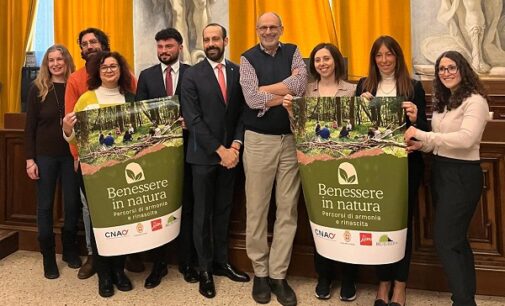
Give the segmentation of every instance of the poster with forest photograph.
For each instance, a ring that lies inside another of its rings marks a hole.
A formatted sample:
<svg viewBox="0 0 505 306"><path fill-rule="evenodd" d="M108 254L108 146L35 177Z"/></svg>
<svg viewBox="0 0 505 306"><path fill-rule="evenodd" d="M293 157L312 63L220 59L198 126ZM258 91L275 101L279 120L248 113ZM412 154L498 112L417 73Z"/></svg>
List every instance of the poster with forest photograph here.
<svg viewBox="0 0 505 306"><path fill-rule="evenodd" d="M178 236L180 227L183 173L183 146L181 122L179 118L179 105L177 97L170 97L122 104L78 112L75 130L80 161L93 228L99 253L104 256L111 256L138 252L154 248L170 241Z"/></svg>
<svg viewBox="0 0 505 306"><path fill-rule="evenodd" d="M405 116L400 104L405 100L400 97L375 98L371 101L357 97L321 97L294 99L291 120L297 143L297 153L303 190L313 236L318 253L325 257L338 261L359 264L385 264L399 261L404 255L407 226L408 177L407 156L403 142Z"/></svg>

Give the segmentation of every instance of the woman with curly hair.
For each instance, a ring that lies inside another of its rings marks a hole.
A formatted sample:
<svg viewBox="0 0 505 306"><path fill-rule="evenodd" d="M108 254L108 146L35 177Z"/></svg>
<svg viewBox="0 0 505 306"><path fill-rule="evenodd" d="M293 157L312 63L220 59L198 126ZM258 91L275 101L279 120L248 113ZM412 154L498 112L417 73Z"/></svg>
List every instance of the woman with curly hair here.
<svg viewBox="0 0 505 306"><path fill-rule="evenodd" d="M67 262L69 267L76 269L80 267L81 263L76 242L77 223L80 212L80 203L77 178L73 168L73 159L68 146L61 134L61 126L64 113L64 101L65 85L69 76L75 69L72 57L63 45L53 45L46 51L38 74L29 92L25 134L26 170L29 177L37 182L37 216L38 238L41 252L43 256L44 276L49 279L59 278L59 273L55 257L55 242L53 228L53 207L56 185L59 177L61 177L63 195L64 217L64 225L61 232L63 249L63 261Z"/></svg>
<svg viewBox="0 0 505 306"><path fill-rule="evenodd" d="M432 132L422 131L412 126L404 133L408 152L421 151L434 153L431 178L432 198L435 209L434 240L438 255L447 274L452 295L453 305L475 305L476 280L473 253L467 238L467 233L471 219L481 196L483 185L483 177L480 165L480 143L489 115L489 109L484 90L478 76L464 57L457 51L446 51L438 58L435 64L436 75L433 84L433 103Z"/></svg>
<svg viewBox="0 0 505 306"><path fill-rule="evenodd" d="M63 121L63 131L68 142L75 142L74 126L77 120L75 112L122 104L135 101L134 90L131 86L132 82L132 77L127 63L123 56L116 52L103 51L96 54L87 62L86 67L89 75L88 84L89 90L80 97L75 105L73 112L67 114ZM127 291L132 290L132 284L124 272L126 255L108 257L102 256L98 253L93 233L91 233L91 240L93 251L95 267L98 275L98 281L99 295L103 297L111 297L114 293L113 283L121 291Z"/></svg>

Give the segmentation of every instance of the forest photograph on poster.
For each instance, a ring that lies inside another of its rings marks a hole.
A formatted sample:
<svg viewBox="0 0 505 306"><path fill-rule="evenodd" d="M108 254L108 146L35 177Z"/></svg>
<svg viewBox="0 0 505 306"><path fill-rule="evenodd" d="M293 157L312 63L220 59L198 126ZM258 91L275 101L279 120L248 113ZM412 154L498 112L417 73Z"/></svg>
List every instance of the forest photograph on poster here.
<svg viewBox="0 0 505 306"><path fill-rule="evenodd" d="M79 112L77 114L77 122L75 128L81 166L84 174L91 174L103 167L111 166L131 158L139 157L166 147L175 147L182 146L182 124L179 113L179 104L176 97L171 97L123 104Z"/></svg>
<svg viewBox="0 0 505 306"><path fill-rule="evenodd" d="M406 156L403 134L405 125L405 116L401 105L405 98L399 97L377 97L369 101L360 97L311 97L296 99L293 104L292 128L295 132L299 154L305 157L309 157L321 160L336 159L350 157L361 151L371 150L375 155L384 153L402 157Z"/></svg>

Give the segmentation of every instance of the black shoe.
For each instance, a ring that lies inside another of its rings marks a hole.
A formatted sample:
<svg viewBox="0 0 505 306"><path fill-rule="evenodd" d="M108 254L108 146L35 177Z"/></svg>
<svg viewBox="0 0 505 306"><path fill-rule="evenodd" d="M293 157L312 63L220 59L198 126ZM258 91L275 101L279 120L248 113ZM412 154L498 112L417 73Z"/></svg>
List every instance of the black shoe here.
<svg viewBox="0 0 505 306"><path fill-rule="evenodd" d="M63 246L62 260L66 262L70 268L75 269L80 268L82 264L81 258L79 256L78 246L76 242L76 232L72 231L68 231L62 230L61 236L62 238L62 248Z"/></svg>
<svg viewBox="0 0 505 306"><path fill-rule="evenodd" d="M47 252L43 253L43 260L44 276L48 279L55 279L59 277L60 276L58 268L56 262L54 250L51 252Z"/></svg>
<svg viewBox="0 0 505 306"><path fill-rule="evenodd" d="M276 295L279 303L284 306L292 306L297 305L297 299L295 293L289 285L285 279L275 279L269 278L272 293Z"/></svg>
<svg viewBox="0 0 505 306"><path fill-rule="evenodd" d="M159 262L155 262L153 265L152 270L149 276L146 278L144 286L145 288L150 289L157 287L160 283L162 278L168 274L167 265L164 263Z"/></svg>
<svg viewBox="0 0 505 306"><path fill-rule="evenodd" d="M389 304L383 300L381 299L376 299L374 303L374 306L388 306Z"/></svg>
<svg viewBox="0 0 505 306"><path fill-rule="evenodd" d="M208 298L212 298L216 295L214 282L213 279L212 274L207 271L201 271L199 275L199 291L204 297Z"/></svg>
<svg viewBox="0 0 505 306"><path fill-rule="evenodd" d="M128 291L132 290L132 286L131 282L124 272L125 271L114 271L112 277L113 282L116 286L118 290L123 291Z"/></svg>
<svg viewBox="0 0 505 306"><path fill-rule="evenodd" d="M213 274L215 275L228 277L231 280L237 282L249 282L250 278L248 274L241 272L237 270L228 263L224 263L226 264L214 264L213 270Z"/></svg>
<svg viewBox="0 0 505 306"><path fill-rule="evenodd" d="M352 281L343 280L341 284L340 296L340 300L343 301L354 301L356 298L356 288L354 282Z"/></svg>
<svg viewBox="0 0 505 306"><path fill-rule="evenodd" d="M195 268L188 264L183 264L179 266L179 271L182 275L183 273L184 280L189 283L195 283L199 281L198 274L198 273L195 269Z"/></svg>
<svg viewBox="0 0 505 306"><path fill-rule="evenodd" d="M99 294L100 296L105 298L110 297L114 295L114 291L112 279L110 278L100 278L99 276L98 281L98 286Z"/></svg>
<svg viewBox="0 0 505 306"><path fill-rule="evenodd" d="M70 251L68 252L64 252L62 255L62 260L66 262L67 262L68 266L69 267L73 269L77 269L81 267L82 265L82 261L78 254L76 252Z"/></svg>
<svg viewBox="0 0 505 306"><path fill-rule="evenodd" d="M266 304L270 302L271 298L271 289L269 284L268 277L260 277L254 276L253 283L252 296L254 300L255 301L260 304Z"/></svg>
<svg viewBox="0 0 505 306"><path fill-rule="evenodd" d="M319 276L317 285L315 289L315 295L318 299L325 300L329 299L331 296L331 282L328 278L324 277L320 277Z"/></svg>

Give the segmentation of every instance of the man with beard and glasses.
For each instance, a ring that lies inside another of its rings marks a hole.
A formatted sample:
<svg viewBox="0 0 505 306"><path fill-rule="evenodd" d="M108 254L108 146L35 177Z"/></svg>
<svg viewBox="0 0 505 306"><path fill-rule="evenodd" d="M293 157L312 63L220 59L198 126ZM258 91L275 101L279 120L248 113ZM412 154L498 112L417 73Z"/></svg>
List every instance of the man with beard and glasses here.
<svg viewBox="0 0 505 306"><path fill-rule="evenodd" d="M157 54L160 63L146 69L141 72L139 77L136 96L137 101L176 95L180 97L181 80L185 72L189 65L181 63L179 59L183 48L183 39L179 31L173 28L167 28L160 31L155 35ZM185 162L184 169L183 196L181 226L178 251L179 255L179 271L183 274L185 281L193 283L198 281L198 276L194 267L196 263L196 252L194 248L192 233L193 201L191 168L189 164ZM153 288L159 285L162 279L168 272L166 258L166 244L153 250L154 263L150 274L145 281L145 288ZM188 131L183 129L184 151L186 155L188 140Z"/></svg>
<svg viewBox="0 0 505 306"><path fill-rule="evenodd" d="M109 37L101 30L96 28L87 28L79 33L78 41L81 51L81 57L88 63L90 58L99 51L110 51ZM80 96L88 90L88 73L85 66L71 74L66 83L65 96L65 114L73 112L76 103ZM81 267L78 273L78 279L85 279L91 277L95 272L93 264L93 260L90 236L91 228L89 210L85 196L85 191L82 179L82 175L80 175L81 200L83 205L82 209L88 255L86 262ZM71 152L74 158L74 167L76 172L80 173L77 149L75 144L69 144ZM139 272L144 269L137 264L135 268L131 268L133 264L128 264L131 259L127 262L127 269L134 272ZM132 75L132 82L131 86L135 91L136 85L136 80ZM68 140L71 135L67 135L63 132L64 138Z"/></svg>
<svg viewBox="0 0 505 306"><path fill-rule="evenodd" d="M242 282L249 282L249 276L230 265L228 255L228 229L233 195L235 175L243 138L243 127L241 116L245 102L239 82L239 67L224 58L225 47L228 43L225 28L218 24L212 23L203 28L203 42L206 59L188 69L182 81L181 102L183 115L189 132L189 147L186 159L192 166L194 198L193 236L199 264L199 293L208 298L213 298L215 294L213 275L225 276L233 281Z"/></svg>

